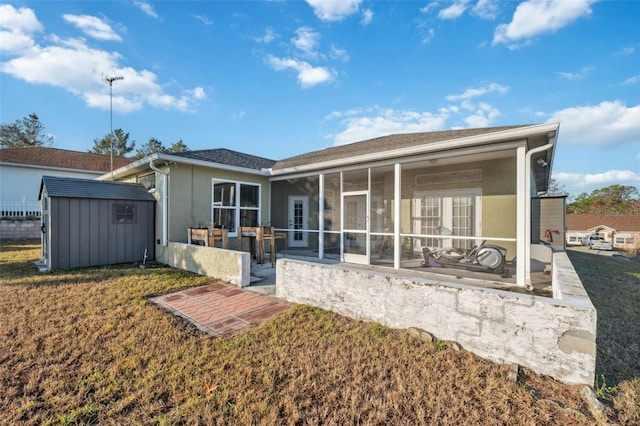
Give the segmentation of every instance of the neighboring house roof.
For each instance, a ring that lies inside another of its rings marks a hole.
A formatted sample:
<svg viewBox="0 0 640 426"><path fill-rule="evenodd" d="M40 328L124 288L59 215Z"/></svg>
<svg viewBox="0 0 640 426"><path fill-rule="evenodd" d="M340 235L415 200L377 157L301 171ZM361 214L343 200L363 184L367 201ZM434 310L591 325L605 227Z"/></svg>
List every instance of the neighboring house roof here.
<svg viewBox="0 0 640 426"><path fill-rule="evenodd" d="M277 162L272 160L227 149L222 148L215 149L191 151L172 153L169 155L185 158L227 165L230 166L260 170L270 168Z"/></svg>
<svg viewBox="0 0 640 426"><path fill-rule="evenodd" d="M21 164L27 166L37 166L55 168L70 169L105 173L111 171L111 156L60 149L56 148L40 147L25 147L21 148L8 148L0 149L0 163L6 163ZM120 168L136 160L134 159L117 156L113 156L113 165L114 169Z"/></svg>
<svg viewBox="0 0 640 426"><path fill-rule="evenodd" d="M347 144L307 153L278 161L273 167L273 170L288 169L317 163L321 163L354 157L428 144L466 138L531 126L529 125L508 126L455 130L414 133L394 134L354 143Z"/></svg>
<svg viewBox="0 0 640 426"><path fill-rule="evenodd" d="M137 201L155 201L155 199L146 189L142 184L136 184L120 182L104 181L64 177L43 176L40 191L39 199L42 199L43 190L46 189L48 197L107 199Z"/></svg>
<svg viewBox="0 0 640 426"><path fill-rule="evenodd" d="M583 231L591 230L600 226L612 228L618 232L640 232L640 215L613 215L591 214L566 214L566 225L568 230Z"/></svg>

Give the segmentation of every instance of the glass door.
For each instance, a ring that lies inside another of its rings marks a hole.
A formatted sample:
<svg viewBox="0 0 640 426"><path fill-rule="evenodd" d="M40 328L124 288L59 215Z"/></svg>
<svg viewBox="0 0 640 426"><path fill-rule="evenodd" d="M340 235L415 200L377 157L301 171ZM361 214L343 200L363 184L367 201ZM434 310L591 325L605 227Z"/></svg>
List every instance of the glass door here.
<svg viewBox="0 0 640 426"><path fill-rule="evenodd" d="M343 207L343 227L341 246L344 261L352 263L369 264L370 251L368 234L369 232L369 195L368 191L358 191L354 192L345 192L342 197Z"/></svg>

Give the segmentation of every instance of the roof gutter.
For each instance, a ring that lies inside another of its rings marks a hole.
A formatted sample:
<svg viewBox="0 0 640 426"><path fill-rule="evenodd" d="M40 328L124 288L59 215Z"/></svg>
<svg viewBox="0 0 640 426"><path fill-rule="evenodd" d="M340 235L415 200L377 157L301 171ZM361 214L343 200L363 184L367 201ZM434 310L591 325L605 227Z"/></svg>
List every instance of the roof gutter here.
<svg viewBox="0 0 640 426"><path fill-rule="evenodd" d="M163 176L162 207L162 246L165 247L168 245L168 194L169 190L168 185L168 171L161 170L154 165L154 160L150 158L149 163L149 167L156 172L161 174Z"/></svg>

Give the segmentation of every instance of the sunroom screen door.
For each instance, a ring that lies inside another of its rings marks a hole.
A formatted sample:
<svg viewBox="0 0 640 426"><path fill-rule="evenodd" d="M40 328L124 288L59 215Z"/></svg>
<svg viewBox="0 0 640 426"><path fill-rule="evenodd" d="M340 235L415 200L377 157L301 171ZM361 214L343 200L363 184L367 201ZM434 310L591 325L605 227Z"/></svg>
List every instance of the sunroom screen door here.
<svg viewBox="0 0 640 426"><path fill-rule="evenodd" d="M347 192L343 193L343 211L342 253L345 262L364 264L369 264L369 240L368 236L369 230L369 196L368 191L358 191L356 192Z"/></svg>

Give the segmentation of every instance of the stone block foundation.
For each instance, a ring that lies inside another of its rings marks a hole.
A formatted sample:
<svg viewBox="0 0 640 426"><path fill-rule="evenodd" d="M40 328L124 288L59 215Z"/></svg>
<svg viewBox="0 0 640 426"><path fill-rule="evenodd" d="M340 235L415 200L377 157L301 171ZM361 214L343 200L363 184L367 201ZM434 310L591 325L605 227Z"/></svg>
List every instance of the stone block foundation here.
<svg viewBox="0 0 640 426"><path fill-rule="evenodd" d="M281 259L277 262L276 295L291 302L311 305L357 319L377 322L392 328L418 328L429 332L439 339L457 342L465 349L492 361L503 363L515 363L564 382L593 386L595 377L596 337L596 311L565 253L554 253L554 279L562 278L563 282L553 283L558 293L568 297L550 298L466 285L443 281L403 276L401 271L336 264L329 265L291 259Z"/></svg>

